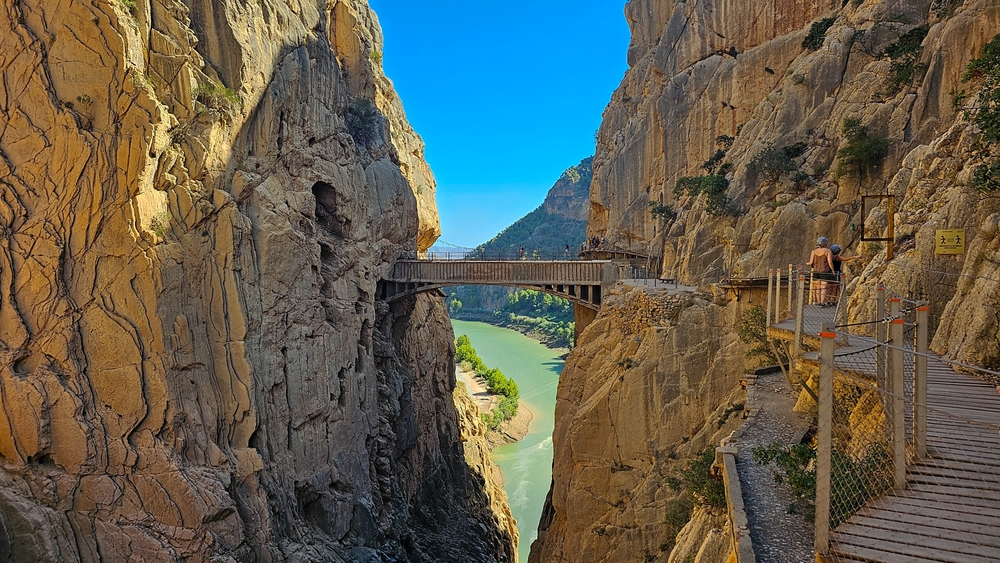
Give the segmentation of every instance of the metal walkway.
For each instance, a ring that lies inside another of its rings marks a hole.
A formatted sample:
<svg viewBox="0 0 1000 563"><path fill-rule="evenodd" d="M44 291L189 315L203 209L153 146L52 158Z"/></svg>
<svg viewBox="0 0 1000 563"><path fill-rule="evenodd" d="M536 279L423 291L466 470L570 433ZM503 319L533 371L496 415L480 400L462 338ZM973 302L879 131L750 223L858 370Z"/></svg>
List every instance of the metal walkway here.
<svg viewBox="0 0 1000 563"><path fill-rule="evenodd" d="M861 417L834 402L832 424L834 457L834 481L838 463L854 463L856 487L870 489L843 519L833 519L829 528L829 552L817 556L817 561L908 563L983 563L1000 561L1000 397L997 388L977 377L955 371L949 361L933 353L919 353L904 345L908 340L887 344L867 337L836 333L849 339L850 344L832 350L832 366L838 391L842 396L846 385L860 389L860 402L868 392L874 398L872 410L877 416L885 407L884 424L890 428L885 435L878 422L867 428L856 428ZM803 370L823 370L819 351L822 325L832 326L839 310L800 304L799 356ZM882 468L875 467L864 457L883 441L892 447L891 429L894 404L905 404L906 448L905 483L893 485L892 462ZM907 372L904 397L888 392L878 367L893 350L897 351ZM926 360L926 401L922 403L913 398L913 365L918 357ZM917 408L926 412L926 455L921 457L914 442L913 418ZM768 335L789 342L795 339L797 319L793 318L770 324ZM844 483L833 482L833 502L856 491L845 491ZM851 442L866 431L868 441L861 445ZM906 315L898 314L880 322L888 323ZM900 333L910 323L898 320ZM827 336L832 341L835 334L828 331ZM773 318L783 318L779 310Z"/></svg>
<svg viewBox="0 0 1000 563"><path fill-rule="evenodd" d="M447 286L464 285L499 285L531 289L555 295L591 309L599 309L606 289L611 287L618 279L617 268L611 260L545 261L515 260L408 260L396 262L389 276L379 284L378 298L390 302L418 293Z"/></svg>

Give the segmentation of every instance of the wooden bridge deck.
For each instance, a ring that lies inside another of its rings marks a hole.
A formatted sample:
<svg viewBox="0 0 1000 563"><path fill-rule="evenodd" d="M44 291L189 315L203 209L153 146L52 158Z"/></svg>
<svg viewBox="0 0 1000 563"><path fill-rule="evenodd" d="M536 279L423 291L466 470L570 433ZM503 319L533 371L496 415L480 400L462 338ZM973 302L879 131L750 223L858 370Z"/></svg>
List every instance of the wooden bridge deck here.
<svg viewBox="0 0 1000 563"><path fill-rule="evenodd" d="M973 376L956 372L936 354L928 359L927 379L927 457L908 465L906 489L888 493L870 502L831 533L830 551L833 560L893 563L1000 563L1000 405L1000 397L995 387ZM803 341L807 335L818 340L818 327L824 322L833 322L834 310L806 306ZM843 358L867 347L863 342L852 342L853 346L838 349L835 355ZM795 331L793 319L772 325L772 333ZM805 354L802 361L818 362L814 354ZM858 371L860 363L852 362L848 369ZM874 369L868 374L874 379Z"/></svg>

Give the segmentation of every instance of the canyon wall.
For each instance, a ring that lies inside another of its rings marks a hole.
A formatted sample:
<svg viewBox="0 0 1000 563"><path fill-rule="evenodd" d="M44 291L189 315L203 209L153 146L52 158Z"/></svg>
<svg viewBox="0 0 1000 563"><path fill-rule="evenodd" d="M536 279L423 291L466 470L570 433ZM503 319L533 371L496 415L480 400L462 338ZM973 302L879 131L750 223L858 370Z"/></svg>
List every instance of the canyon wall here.
<svg viewBox="0 0 1000 563"><path fill-rule="evenodd" d="M668 507L680 495L666 486L667 478L677 475L684 462L712 446L739 426L739 417L729 418L725 408L738 398L743 363L742 348L730 327L736 325L737 304L719 305L695 293L668 295L666 289L616 289L607 297L596 319L584 330L561 375L555 412L553 485L531 553L531 562L578 561L585 562L668 561L674 540L664 523ZM703 538L692 538L686 543L697 552Z"/></svg>
<svg viewBox="0 0 1000 563"><path fill-rule="evenodd" d="M823 235L864 259L849 266L858 280L851 286L856 314L868 316L871 291L879 280L899 294L931 300L934 321L945 319L934 347L970 361L989 364L1000 361L1000 346L986 335L997 330L997 320L976 310L971 296L982 293L990 304L996 303L996 260L984 259L996 254L996 201L971 187L975 169L982 161L973 155L980 131L964 115L975 103L976 83L962 80L967 65L1000 28L1000 7L989 0L870 0L859 2L780 0L748 3L717 0L677 3L653 0L631 0L624 10L633 30L629 70L606 111L598 137L588 234L605 236L619 246L664 257L664 272L701 287L729 276L764 276L767 269L805 262L817 236ZM889 139L886 157L857 168L837 155L851 144L844 123L855 118L872 135ZM714 174L727 178L724 209L712 211L707 197L676 186L679 180ZM895 257L886 261L885 244L862 243L860 235L885 236L888 203L869 200L862 218L862 199L866 194L895 196ZM934 229L966 228L969 238L967 258L934 254ZM793 149L790 168L775 176L754 160L766 149ZM893 58L892 53L915 32L917 39L909 59ZM672 206L676 219L653 216L648 207L650 201ZM807 47L802 44L820 18L831 18ZM966 102L953 105L956 92L972 93ZM955 318L973 318L973 325L951 326Z"/></svg>
<svg viewBox="0 0 1000 563"><path fill-rule="evenodd" d="M615 246L663 258L664 275L709 292L711 285L727 277L764 276L768 269L804 263L820 234L863 259L848 264L852 318L871 319L873 288L882 282L897 294L931 301L935 350L986 367L1000 368L1000 322L993 312L1000 305L998 239L1000 202L973 186L982 146L981 133L964 112L975 107L977 82L962 80L968 64L1000 30L1000 6L991 0L764 0L753 2L726 0L629 0L624 11L632 31L628 71L605 111L594 162L587 236L604 236ZM582 335L561 377L554 444L556 458L552 491L532 552L532 561L679 560L657 546L667 530L663 455L701 427L700 444L711 443L709 413L724 406L741 367L742 349L723 340L740 326L721 290L718 303L683 311L663 329L655 322L637 334L617 326L647 309L622 307L622 297L610 298L596 321ZM965 227L969 243L965 256L935 255L934 230ZM860 235L887 236L887 200L861 202L865 194L895 197L894 256L889 259L885 242L863 242ZM860 137L872 142L854 160L848 155ZM964 90L972 95L964 102L954 96ZM648 381L634 379L649 369ZM697 546L691 533L683 541Z"/></svg>
<svg viewBox="0 0 1000 563"><path fill-rule="evenodd" d="M0 45L0 389L0 559L22 561L423 561L441 557L456 561L512 561L514 534L502 494L484 482L490 467L471 468L461 438L467 431L453 401L452 337L442 299L428 294L388 306L375 301L376 284L397 259L427 249L439 233L432 176L391 84L381 72L381 37L376 18L364 0L109 0L3 0Z"/></svg>

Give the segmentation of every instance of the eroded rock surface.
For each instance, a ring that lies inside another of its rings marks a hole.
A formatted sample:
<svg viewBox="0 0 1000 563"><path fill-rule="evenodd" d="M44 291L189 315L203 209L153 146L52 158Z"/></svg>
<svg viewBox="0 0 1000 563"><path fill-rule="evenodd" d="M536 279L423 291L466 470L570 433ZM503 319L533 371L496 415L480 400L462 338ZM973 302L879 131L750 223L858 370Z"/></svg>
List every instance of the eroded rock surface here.
<svg viewBox="0 0 1000 563"><path fill-rule="evenodd" d="M632 31L628 71L605 112L594 161L587 236L605 236L612 245L663 258L664 275L704 289L725 277L766 276L767 270L805 262L817 236L826 236L862 259L847 266L853 279L848 287L852 320L872 319L875 284L884 282L894 294L931 301L931 320L938 327L931 347L956 359L996 369L1000 360L998 240L998 200L978 194L969 185L978 162L972 155L978 132L952 104L954 92L976 87L961 80L967 64L1000 29L1000 7L990 0L934 1L867 0L863 2L776 0L763 2L630 0L624 9ZM616 458L613 439L595 428L597 407L614 388L608 362L625 361L614 330L599 338L601 318L583 334L593 336L570 355L561 385L555 444L556 468L552 494L531 559L539 561L601 561L608 553L629 554L620 560L660 560L652 538L663 509L651 510L647 520L604 516L653 506L648 496L609 495L606 489L632 473L592 467ZM689 413L679 406L665 405L661 429L640 421L614 426L611 436L628 432L634 442L658 446L673 439L662 434L687 425ZM853 120L889 142L886 157L845 165L837 152L851 144L844 126ZM862 216L862 195L895 196L895 256L887 260L885 243L860 242L862 226L869 236L886 236L888 202L871 202ZM965 227L969 244L963 257L935 255L934 230ZM887 49L926 26L905 79L899 78ZM715 335L704 333L707 319L682 317L675 331L686 334L684 343L710 349ZM662 343L662 351L639 350L657 343L658 332L640 336L634 357L645 361L684 351L672 343ZM723 197L712 206L698 181L680 179L710 175L724 178ZM770 169L754 159L770 148L789 157ZM813 24L831 19L809 48L803 45ZM712 376L731 379L738 350L724 369L712 369ZM606 336L609 359L597 362L596 343ZM691 371L670 365L664 378L692 377ZM668 206L676 213L651 214L650 203ZM612 540L593 532L609 525ZM646 407L633 403L629 412L644 413ZM718 330L736 331L735 320ZM582 391L604 385L608 392ZM641 490L629 483L621 491Z"/></svg>
<svg viewBox="0 0 1000 563"><path fill-rule="evenodd" d="M5 31L0 36L0 379L0 558L20 561L408 561L442 557L469 562L513 560L511 531L480 475L467 466L453 394L452 334L440 297L425 296L388 307L375 302L376 284L396 259L428 248L439 232L433 198L434 186L420 139L406 123L401 104L379 68L381 40L376 18L363 0L237 2L230 0L6 0L0 6Z"/></svg>
<svg viewBox="0 0 1000 563"><path fill-rule="evenodd" d="M560 378L554 434L554 484L531 553L530 562L581 561L613 563L623 561L670 561L671 551L661 546L673 544L663 525L668 505L679 496L666 485L666 479L677 472L684 459L693 458L738 426L738 417L728 420L722 407L738 396L742 361L741 345L728 328L734 322L735 306L720 306L695 293L668 295L666 290L636 289L616 291L608 297L596 319L582 334ZM697 551L705 538L690 536L685 541ZM699 525L711 529L707 521Z"/></svg>

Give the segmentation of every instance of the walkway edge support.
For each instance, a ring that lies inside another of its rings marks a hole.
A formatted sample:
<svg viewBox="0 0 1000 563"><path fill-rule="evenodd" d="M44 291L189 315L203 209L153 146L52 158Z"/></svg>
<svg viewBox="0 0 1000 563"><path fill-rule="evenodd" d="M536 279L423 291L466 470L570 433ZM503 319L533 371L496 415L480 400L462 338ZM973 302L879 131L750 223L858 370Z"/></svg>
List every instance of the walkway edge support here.
<svg viewBox="0 0 1000 563"><path fill-rule="evenodd" d="M927 356L929 328L928 324L929 308L927 302L922 302L917 306L916 317L916 332L914 370L914 389L913 432L916 459L926 458L927 422L926 406L927 402L927 367L928 361Z"/></svg>
<svg viewBox="0 0 1000 563"><path fill-rule="evenodd" d="M820 336L820 345L819 398L817 428L817 441L815 535L814 547L818 560L829 553L830 519L830 497L832 454L832 419L833 405L835 332L831 323L824 323Z"/></svg>
<svg viewBox="0 0 1000 563"><path fill-rule="evenodd" d="M905 489L906 459L905 453L906 443L905 439L904 374L904 356L903 349L904 319L894 315L891 328L892 336L892 347L890 351L891 386L891 398L892 442L894 477L894 489L899 490ZM894 298L891 303L893 309L897 310L898 316L899 300Z"/></svg>

